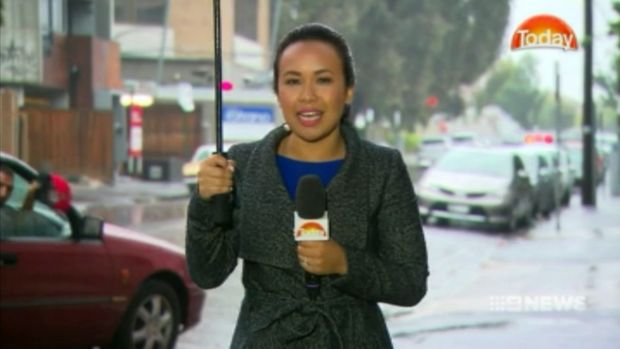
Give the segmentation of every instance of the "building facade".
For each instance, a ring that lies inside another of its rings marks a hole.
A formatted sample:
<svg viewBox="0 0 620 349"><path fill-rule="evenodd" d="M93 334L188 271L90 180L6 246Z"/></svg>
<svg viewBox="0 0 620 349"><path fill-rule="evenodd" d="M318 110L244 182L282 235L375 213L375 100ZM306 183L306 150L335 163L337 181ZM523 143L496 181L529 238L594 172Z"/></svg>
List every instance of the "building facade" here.
<svg viewBox="0 0 620 349"><path fill-rule="evenodd" d="M83 170L78 166L65 164L63 154L83 144L70 144L52 151L50 144L60 144L58 137L66 139L71 137L49 134L50 140L40 140L41 132L33 129L44 127L53 114L58 120L65 117L78 124L70 127L76 130L91 123L82 121L93 116L95 111L109 119L107 131L89 138L107 137L110 145L105 162L117 173L127 163L131 141L128 109L120 103L123 95L147 94L153 98L153 105L144 108L140 143L143 158L186 160L198 145L214 141L214 85L213 10L211 1L178 0L3 0L3 18L0 39L0 87L12 95L18 108L2 108L2 114L8 114L8 110L20 115L1 115L2 134L18 132L19 142L4 142L20 149L11 151L26 160L37 159L50 163L53 170L74 174ZM223 78L231 84L233 90L224 93L225 121L235 127L225 133L231 142L258 138L282 120L268 80L270 65L271 0L222 0L221 5ZM28 132L16 131L24 128L15 126L19 121L31 128ZM256 119L257 111L263 116Z"/></svg>

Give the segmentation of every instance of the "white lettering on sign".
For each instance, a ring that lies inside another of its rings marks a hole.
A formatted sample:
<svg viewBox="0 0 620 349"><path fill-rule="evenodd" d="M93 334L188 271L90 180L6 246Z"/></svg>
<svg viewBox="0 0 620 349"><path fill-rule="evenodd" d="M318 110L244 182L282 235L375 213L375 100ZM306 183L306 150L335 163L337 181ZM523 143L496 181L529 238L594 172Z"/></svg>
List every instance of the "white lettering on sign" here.
<svg viewBox="0 0 620 349"><path fill-rule="evenodd" d="M270 123L270 124L274 122L274 113L272 108L262 107L232 107L224 106L223 111L223 121L233 123L244 123L261 124Z"/></svg>
<svg viewBox="0 0 620 349"><path fill-rule="evenodd" d="M527 29L523 29L516 32L519 37L520 48L533 47L559 47L565 50L570 50L575 38L573 34L554 33L549 29L548 29L541 33L534 33Z"/></svg>

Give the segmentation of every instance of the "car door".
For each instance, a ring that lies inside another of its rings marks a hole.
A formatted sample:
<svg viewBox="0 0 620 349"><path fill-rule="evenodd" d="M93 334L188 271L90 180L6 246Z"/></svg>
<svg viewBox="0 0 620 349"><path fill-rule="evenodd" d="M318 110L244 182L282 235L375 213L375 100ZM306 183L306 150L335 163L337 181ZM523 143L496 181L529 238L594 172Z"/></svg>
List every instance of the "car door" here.
<svg viewBox="0 0 620 349"><path fill-rule="evenodd" d="M106 248L101 240L81 241L74 239L70 224L65 217L38 201L32 211L22 212L16 206L12 231L3 231L0 240L0 333L3 345L14 348L41 347L56 347L69 348L93 343L114 329L120 306L113 297L117 281L112 273L111 264ZM14 186L26 185L24 180L16 176ZM14 204L20 200L11 197L9 204Z"/></svg>

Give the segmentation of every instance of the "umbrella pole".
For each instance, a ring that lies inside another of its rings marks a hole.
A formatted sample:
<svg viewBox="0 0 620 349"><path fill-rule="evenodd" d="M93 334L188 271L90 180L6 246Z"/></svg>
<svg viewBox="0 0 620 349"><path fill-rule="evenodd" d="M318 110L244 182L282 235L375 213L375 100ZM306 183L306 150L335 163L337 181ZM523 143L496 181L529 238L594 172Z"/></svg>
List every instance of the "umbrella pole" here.
<svg viewBox="0 0 620 349"><path fill-rule="evenodd" d="M214 54L215 88L214 86L215 94L215 114L216 136L216 152L220 154L224 153L223 148L222 114L222 92L221 88L222 82L222 59L221 36L221 23L220 0L214 0L213 7L214 39Z"/></svg>
<svg viewBox="0 0 620 349"><path fill-rule="evenodd" d="M222 92L221 88L222 82L222 59L221 36L221 25L220 0L214 0L213 5L214 41L214 58L215 84L214 88L215 92L215 110L216 140L216 153L228 157L224 151L223 146L222 113ZM224 226L230 225L232 221L232 194L228 193L214 196L214 222L219 225Z"/></svg>

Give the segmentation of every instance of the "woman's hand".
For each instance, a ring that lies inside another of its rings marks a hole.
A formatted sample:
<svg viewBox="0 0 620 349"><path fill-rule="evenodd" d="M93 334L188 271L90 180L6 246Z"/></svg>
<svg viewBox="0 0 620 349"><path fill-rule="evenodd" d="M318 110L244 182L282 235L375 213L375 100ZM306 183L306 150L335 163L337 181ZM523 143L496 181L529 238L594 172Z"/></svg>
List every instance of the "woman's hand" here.
<svg viewBox="0 0 620 349"><path fill-rule="evenodd" d="M346 255L345 251L340 244L333 240L328 240L324 241L302 241L298 243L297 252L299 261L303 269L310 273L318 275L327 275L334 274L345 275L348 270Z"/></svg>
<svg viewBox="0 0 620 349"><path fill-rule="evenodd" d="M232 191L233 184L234 160L228 160L222 156L217 154L213 154L201 162L199 171L197 177L198 189L201 198L208 199L215 195L227 193Z"/></svg>

